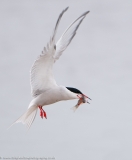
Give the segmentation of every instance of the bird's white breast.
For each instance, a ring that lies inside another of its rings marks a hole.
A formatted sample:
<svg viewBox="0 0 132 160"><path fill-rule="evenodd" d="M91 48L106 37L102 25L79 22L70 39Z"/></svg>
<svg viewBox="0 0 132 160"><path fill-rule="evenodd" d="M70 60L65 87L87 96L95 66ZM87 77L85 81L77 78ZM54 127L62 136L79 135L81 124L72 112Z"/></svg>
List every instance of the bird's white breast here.
<svg viewBox="0 0 132 160"><path fill-rule="evenodd" d="M53 88L46 91L39 95L31 101L31 104L34 104L42 106L51 104L55 103L59 101L66 100L74 99L78 99L77 94L73 93L66 89L66 87L62 86L57 86Z"/></svg>

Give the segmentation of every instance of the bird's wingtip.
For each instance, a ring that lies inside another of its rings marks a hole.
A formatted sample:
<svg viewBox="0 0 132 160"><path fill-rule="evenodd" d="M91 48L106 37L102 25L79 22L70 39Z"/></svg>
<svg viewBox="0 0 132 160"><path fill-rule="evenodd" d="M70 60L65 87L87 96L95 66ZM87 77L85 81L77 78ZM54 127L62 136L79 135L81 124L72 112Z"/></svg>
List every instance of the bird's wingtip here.
<svg viewBox="0 0 132 160"><path fill-rule="evenodd" d="M66 12L69 8L69 7L68 5L65 9Z"/></svg>

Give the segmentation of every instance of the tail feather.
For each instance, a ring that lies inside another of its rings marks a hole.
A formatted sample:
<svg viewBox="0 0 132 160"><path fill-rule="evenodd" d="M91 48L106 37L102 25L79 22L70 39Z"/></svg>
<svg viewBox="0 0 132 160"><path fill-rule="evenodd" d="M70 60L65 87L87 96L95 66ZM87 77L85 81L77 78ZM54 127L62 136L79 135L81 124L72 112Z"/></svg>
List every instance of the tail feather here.
<svg viewBox="0 0 132 160"><path fill-rule="evenodd" d="M28 116L25 122L26 126L27 124L28 130L30 128L36 116L37 110L37 109L33 111L30 115L31 116Z"/></svg>
<svg viewBox="0 0 132 160"><path fill-rule="evenodd" d="M12 126L16 123L22 122L21 123L26 125L28 128L28 130L31 126L36 116L37 111L38 107L34 105L29 108L28 109L25 113L12 124L9 128Z"/></svg>

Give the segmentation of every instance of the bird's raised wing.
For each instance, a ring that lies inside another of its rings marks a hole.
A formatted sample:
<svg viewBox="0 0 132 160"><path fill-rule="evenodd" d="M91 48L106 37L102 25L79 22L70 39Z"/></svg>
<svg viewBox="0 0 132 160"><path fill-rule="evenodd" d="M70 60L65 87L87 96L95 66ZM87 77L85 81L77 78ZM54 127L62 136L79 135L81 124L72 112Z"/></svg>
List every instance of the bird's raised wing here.
<svg viewBox="0 0 132 160"><path fill-rule="evenodd" d="M74 21L71 23L71 24L65 31L57 42L56 45L56 51L54 57L56 62L56 60L61 56L63 52L67 47L70 43L76 34L76 32L79 27L81 23L85 17L89 12L90 11L88 11L84 13Z"/></svg>
<svg viewBox="0 0 132 160"><path fill-rule="evenodd" d="M47 47L44 47L44 48L41 54L38 58L34 63L31 69L30 76L31 88L32 96L35 97L40 94L47 90L56 86L57 85L53 75L52 68L55 60L54 59L55 49L56 51L55 38L56 32L60 21L63 14L67 11L68 7L67 8L63 10L59 16L57 21L55 27L52 38L51 37L50 41L47 45Z"/></svg>
<svg viewBox="0 0 132 160"><path fill-rule="evenodd" d="M42 53L34 63L31 69L31 74L30 78L31 82L31 88L32 96L35 97L40 94L47 90L56 86L57 86L56 82L54 78L52 70L54 62L60 57L62 53L67 47L68 46L75 35L78 28L85 17L89 12L90 11L88 11L83 14L72 23L65 31L60 38L56 44L55 43L55 37L59 23L61 19L63 14L67 11L68 7L67 8L63 10L59 16L55 26L52 38L51 38L49 43L48 43L46 48L45 46L42 52Z"/></svg>

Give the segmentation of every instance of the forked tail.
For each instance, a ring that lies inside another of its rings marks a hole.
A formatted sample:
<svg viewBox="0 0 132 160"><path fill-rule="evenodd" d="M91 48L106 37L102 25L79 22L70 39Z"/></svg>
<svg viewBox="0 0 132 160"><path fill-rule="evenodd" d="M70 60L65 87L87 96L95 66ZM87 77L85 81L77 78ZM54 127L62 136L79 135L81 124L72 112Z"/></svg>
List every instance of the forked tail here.
<svg viewBox="0 0 132 160"><path fill-rule="evenodd" d="M12 124L9 128L15 124L16 123L22 122L21 123L26 125L28 128L28 130L31 126L36 116L37 111L38 107L35 105L34 105L29 108L28 109L25 113Z"/></svg>

